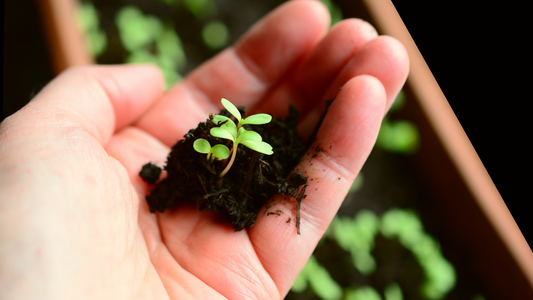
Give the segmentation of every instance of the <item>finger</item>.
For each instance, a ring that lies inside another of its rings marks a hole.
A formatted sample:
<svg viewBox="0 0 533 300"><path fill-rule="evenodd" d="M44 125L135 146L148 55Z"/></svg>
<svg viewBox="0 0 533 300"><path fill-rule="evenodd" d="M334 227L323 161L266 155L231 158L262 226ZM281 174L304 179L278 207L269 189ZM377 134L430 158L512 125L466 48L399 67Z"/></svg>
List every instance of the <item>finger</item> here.
<svg viewBox="0 0 533 300"><path fill-rule="evenodd" d="M335 24L327 34L296 69L290 73L288 80L284 82L269 96L267 101L262 102L254 111L267 111L275 115L286 116L289 104L294 104L302 116L317 105L318 102L323 100L324 94L343 68L365 43L377 37L377 31L368 23L359 19L346 19Z"/></svg>
<svg viewBox="0 0 533 300"><path fill-rule="evenodd" d="M397 39L387 36L381 36L366 43L346 66L331 85L323 98L328 99L334 98L340 88L350 79L357 76L365 74L377 78L385 88L387 101L385 113L389 109L404 84L409 72L409 58L405 48Z"/></svg>
<svg viewBox="0 0 533 300"><path fill-rule="evenodd" d="M211 112L217 113L222 107L219 100L225 97L235 104L250 107L262 99L268 91L273 86L318 43L326 31L329 23L329 16L324 5L317 1L289 1L275 10L250 29L235 46L223 52L194 71L184 81L173 88L139 121L137 125L170 146L185 134L189 128L193 128Z"/></svg>
<svg viewBox="0 0 533 300"><path fill-rule="evenodd" d="M354 77L365 74L375 77L381 82L385 89L386 93L386 113L404 84L409 71L409 60L408 55L403 45L395 39L387 36L380 36L366 43L351 59L337 76L333 82L331 82L325 94L321 95L323 100L335 98L341 87L349 80ZM315 126L325 110L325 104L322 102L317 105L304 117L298 128L301 135L307 137L311 134Z"/></svg>
<svg viewBox="0 0 533 300"><path fill-rule="evenodd" d="M163 79L159 71L154 66L144 65L127 65L122 66L95 66L70 68L61 74L48 85L25 107L21 110L19 114L39 114L39 118L32 117L28 118L34 120L29 125L37 129L46 129L46 132L58 132L62 134L68 133L67 126L69 130L81 129L86 131L98 140L101 144L105 145L115 130L119 129L131 123L141 115L154 101L161 94L163 87Z"/></svg>
<svg viewBox="0 0 533 300"><path fill-rule="evenodd" d="M268 211L282 211L281 217L261 213L255 224L249 231L251 241L261 262L273 279L281 293L287 293L296 277L304 266L341 204L355 178L369 154L376 140L385 107L386 94L383 86L379 80L367 75L362 75L349 80L333 103L317 135L316 141L295 170L301 172L308 177L306 196L301 203L301 235L297 235L295 225L295 201L287 202L275 197Z"/></svg>

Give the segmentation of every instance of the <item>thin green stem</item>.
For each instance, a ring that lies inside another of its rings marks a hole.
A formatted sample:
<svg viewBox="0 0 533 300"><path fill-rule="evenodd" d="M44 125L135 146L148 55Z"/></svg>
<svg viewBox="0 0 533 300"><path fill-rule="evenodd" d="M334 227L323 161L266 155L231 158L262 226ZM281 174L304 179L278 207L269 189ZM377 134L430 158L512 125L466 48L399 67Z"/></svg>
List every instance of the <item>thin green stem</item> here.
<svg viewBox="0 0 533 300"><path fill-rule="evenodd" d="M237 150L236 144L234 142L234 146L232 156L229 162L225 168L220 174L219 177L221 178L228 172L232 165L234 161L236 156Z"/></svg>

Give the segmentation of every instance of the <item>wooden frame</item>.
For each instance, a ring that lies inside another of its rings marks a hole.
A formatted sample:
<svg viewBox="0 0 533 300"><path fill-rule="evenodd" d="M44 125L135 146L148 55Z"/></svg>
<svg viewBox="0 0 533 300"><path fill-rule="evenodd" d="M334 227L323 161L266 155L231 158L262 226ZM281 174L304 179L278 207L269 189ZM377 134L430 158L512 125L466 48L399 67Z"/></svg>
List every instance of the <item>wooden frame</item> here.
<svg viewBox="0 0 533 300"><path fill-rule="evenodd" d="M94 60L87 49L83 34L78 28L76 21L76 8L79 2L75 0L39 0L38 3L42 13L46 33L50 50L52 63L56 74L71 66L93 64Z"/></svg>

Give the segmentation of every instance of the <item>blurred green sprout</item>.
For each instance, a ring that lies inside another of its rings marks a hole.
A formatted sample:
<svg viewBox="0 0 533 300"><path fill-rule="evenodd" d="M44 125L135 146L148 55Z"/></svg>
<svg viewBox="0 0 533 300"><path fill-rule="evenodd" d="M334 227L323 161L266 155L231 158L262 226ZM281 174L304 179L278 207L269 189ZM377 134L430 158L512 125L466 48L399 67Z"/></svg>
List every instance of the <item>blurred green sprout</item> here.
<svg viewBox="0 0 533 300"><path fill-rule="evenodd" d="M159 66L165 78L167 88L176 82L180 81L182 77L177 71L184 67L187 62L182 43L176 32L168 25L164 25L157 17L146 15L137 7L128 5L121 8L117 14L115 20L120 36L122 44L129 54L126 59L126 63L152 63Z"/></svg>
<svg viewBox="0 0 533 300"><path fill-rule="evenodd" d="M391 121L389 117L390 113L400 110L403 106L405 102L405 95L402 89L398 95L395 101L391 107L388 114L383 119L377 139L376 145L386 150L397 153L408 154L412 154L418 149L420 141L420 136L417 127L412 122L405 120L399 120Z"/></svg>
<svg viewBox="0 0 533 300"><path fill-rule="evenodd" d="M412 210L402 210L397 208L393 208L385 213L382 217L381 231L384 236L388 238L397 238L403 246L411 251L423 269L426 277L426 279L421 289L422 294L429 299L441 299L452 289L456 281L456 277L455 270L452 264L445 259L442 255L440 247L437 241L423 230L422 224L420 220Z"/></svg>
<svg viewBox="0 0 533 300"><path fill-rule="evenodd" d="M86 2L82 2L76 11L76 20L78 27L84 33L86 42L88 49L92 56L97 57L101 55L104 51L107 45L107 37L104 31L99 28L99 20L97 11L92 3Z"/></svg>
<svg viewBox="0 0 533 300"><path fill-rule="evenodd" d="M323 299L341 299L343 293L342 289L338 283L334 281L328 271L318 262L316 258L312 255L303 269L295 281L291 289L294 292L303 292L309 284L314 293Z"/></svg>
<svg viewBox="0 0 533 300"><path fill-rule="evenodd" d="M204 43L208 48L213 49L218 49L222 48L227 45L229 37L229 31L227 27L224 23L217 21L211 21L204 26L202 30L202 38Z"/></svg>
<svg viewBox="0 0 533 300"><path fill-rule="evenodd" d="M215 10L215 3L211 0L183 0L183 3L186 9L190 12L198 19L203 19L207 17L212 14Z"/></svg>
<svg viewBox="0 0 533 300"><path fill-rule="evenodd" d="M372 275L375 271L377 266L372 254L375 238L379 234L389 239L396 239L407 249L411 251L424 271L425 279L420 288L421 295L427 299L442 299L454 287L456 280L455 270L452 264L443 257L440 247L437 241L424 231L422 223L418 216L411 210L407 209L391 208L380 217L370 210L360 210L354 218L336 216L327 230L323 238L333 238L340 247L351 254L353 266L361 273L366 276ZM320 285L312 290L323 299L342 299L337 296L331 297L321 295L327 295L326 290L333 290L337 283L330 283L331 277L326 278L322 273L319 280L312 278L315 274L327 272L313 256L308 263L311 267L306 266L291 288L293 292L301 292L307 288L307 282L322 281L326 287L319 293ZM362 299L367 300L382 299L379 293L369 286L354 288L348 288L344 290L343 299ZM385 300L403 300L401 287L396 282L390 282L384 289ZM308 272L308 269L317 270L319 267L325 271ZM329 295L339 295L336 292Z"/></svg>

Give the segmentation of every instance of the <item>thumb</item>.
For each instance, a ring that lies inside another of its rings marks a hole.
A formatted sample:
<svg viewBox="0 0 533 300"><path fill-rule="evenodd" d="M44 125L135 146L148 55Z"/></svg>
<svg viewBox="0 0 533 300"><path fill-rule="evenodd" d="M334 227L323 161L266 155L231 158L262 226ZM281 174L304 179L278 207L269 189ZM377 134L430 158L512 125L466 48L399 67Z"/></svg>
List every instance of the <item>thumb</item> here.
<svg viewBox="0 0 533 300"><path fill-rule="evenodd" d="M32 101L13 116L14 121L9 121L36 131L40 128L63 128L68 127L85 130L94 137L104 146L114 132L135 121L162 93L164 86L164 81L162 75L156 67L151 65L121 65L119 66L84 66L67 69L45 87Z"/></svg>

